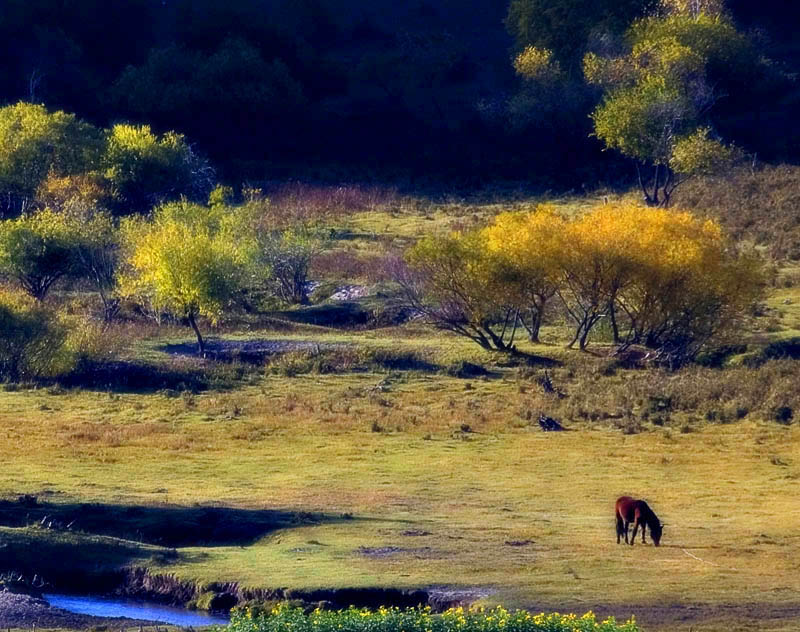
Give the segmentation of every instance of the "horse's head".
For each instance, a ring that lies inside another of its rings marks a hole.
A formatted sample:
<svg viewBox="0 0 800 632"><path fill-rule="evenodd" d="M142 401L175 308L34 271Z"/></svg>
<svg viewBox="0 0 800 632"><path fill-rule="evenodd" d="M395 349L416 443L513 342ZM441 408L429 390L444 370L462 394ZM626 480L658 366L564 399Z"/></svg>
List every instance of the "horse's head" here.
<svg viewBox="0 0 800 632"><path fill-rule="evenodd" d="M651 525L650 524L651 538L655 546L659 546L663 531L664 525L657 521Z"/></svg>

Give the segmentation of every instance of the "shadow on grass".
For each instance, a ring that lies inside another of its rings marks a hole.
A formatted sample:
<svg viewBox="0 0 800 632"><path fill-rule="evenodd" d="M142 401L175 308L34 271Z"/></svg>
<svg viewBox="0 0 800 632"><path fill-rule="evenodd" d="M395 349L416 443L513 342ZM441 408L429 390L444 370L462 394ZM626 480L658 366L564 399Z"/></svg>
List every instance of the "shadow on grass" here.
<svg viewBox="0 0 800 632"><path fill-rule="evenodd" d="M206 358L212 360L220 362L240 362L262 366L270 357L289 352L306 352L318 354L324 352L352 347L351 343L331 343L297 340L256 340L238 341L209 339L206 343ZM197 345L192 343L165 344L158 349L168 354L191 357L197 357Z"/></svg>
<svg viewBox="0 0 800 632"><path fill-rule="evenodd" d="M69 388L77 387L89 390L99 390L120 393L144 393L160 391L173 392L199 392L207 390L226 390L232 388L255 369L251 366L240 362L217 363L204 361L202 358L196 357L187 361L161 364L143 362L123 361L87 362L70 374L57 380L61 386Z"/></svg>
<svg viewBox="0 0 800 632"><path fill-rule="evenodd" d="M164 547L213 546L249 545L275 530L313 524L340 522L353 519L347 515L331 515L316 513L245 509L215 506L134 505L58 503L40 502L33 496L24 496L15 501L0 501L0 526L15 527L38 526L43 529L64 532L81 532L87 534L107 536Z"/></svg>
<svg viewBox="0 0 800 632"><path fill-rule="evenodd" d="M0 577L4 576L19 588L28 587L38 589L55 586L67 587L71 590L79 592L84 590L105 592L119 584L124 569L131 565L151 562L168 563L180 560L181 556L176 550L145 545L136 542L32 527L21 529L0 528Z"/></svg>
<svg viewBox="0 0 800 632"><path fill-rule="evenodd" d="M336 328L364 328L374 320L373 311L358 303L351 301L335 302L294 309L272 312L269 316L297 323Z"/></svg>
<svg viewBox="0 0 800 632"><path fill-rule="evenodd" d="M563 366L563 362L559 360L552 358L531 353L515 350L513 354L509 355L505 366L524 366L534 368L551 368Z"/></svg>

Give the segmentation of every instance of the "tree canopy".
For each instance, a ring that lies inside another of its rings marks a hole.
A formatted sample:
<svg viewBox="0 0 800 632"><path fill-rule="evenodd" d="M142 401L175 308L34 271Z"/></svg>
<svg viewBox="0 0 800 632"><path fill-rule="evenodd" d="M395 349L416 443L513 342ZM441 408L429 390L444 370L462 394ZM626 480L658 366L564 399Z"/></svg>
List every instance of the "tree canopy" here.
<svg viewBox="0 0 800 632"><path fill-rule="evenodd" d="M102 131L64 111L49 112L44 106L20 102L0 109L0 213L19 211L31 202L39 186L49 174L63 176L82 173L91 170L97 165L103 146Z"/></svg>
<svg viewBox="0 0 800 632"><path fill-rule="evenodd" d="M589 53L584 57L584 70L587 80L605 88L604 99L592 114L595 135L610 149L615 149L636 162L639 181L646 203L650 205L668 204L673 190L685 177L720 169L732 160L734 152L715 137L709 124L713 107L720 96L720 87L731 72L742 72L753 65L753 53L749 42L722 14L682 8L682 3L677 3L678 8L664 16L648 17L635 22L627 32L628 51L622 56L605 56Z"/></svg>
<svg viewBox="0 0 800 632"><path fill-rule="evenodd" d="M600 90L583 85L580 62L587 52L602 58L625 57L631 46L626 32L634 21L645 19L653 29L666 14L701 12L733 26L738 33L754 33L755 56L720 57L705 50L707 78L717 94L712 121L702 120L701 125L767 160L795 160L800 142L797 84L791 79L800 59L789 28L790 6L769 0L759 12L740 0L715 1L585 0L468 0L457 5L450 0L356 2L352 0L232 0L220 3L209 0L134 0L109 4L91 0L7 0L0 15L0 106L24 101L44 105L48 112L66 111L102 130L124 121L136 126L149 125L156 136L175 129L195 151L211 160L223 178L233 181L306 177L325 180L430 178L449 186L476 188L498 178L530 181L541 188L574 188L577 171L582 183L609 182L616 167L590 132L589 115L597 105ZM559 81L542 81L514 68L508 59L530 47L548 53L561 72ZM671 25L642 36L650 40L674 36L686 47L697 48ZM762 57L772 62L752 64Z"/></svg>
<svg viewBox="0 0 800 632"><path fill-rule="evenodd" d="M511 352L518 322L528 320L527 328L537 342L542 317L556 296L566 319L575 326L570 345L585 349L601 323L607 321L613 342L621 348L638 343L655 350L666 365L677 366L695 357L701 350L733 330L760 296L764 284L760 264L755 257L736 251L717 223L680 211L650 208L628 203L600 205L577 217L565 219L546 206L529 213L503 213L483 229L437 237L425 237L406 254L407 268L398 268L397 278L405 289L411 305L437 326L468 337L485 348Z"/></svg>
<svg viewBox="0 0 800 632"><path fill-rule="evenodd" d="M151 220L140 218L130 218L123 223L123 243L127 253L126 266L120 277L120 294L142 302L155 311L164 311L177 317L186 319L197 337L200 353L205 351L204 341L197 324L197 317L203 316L214 322L222 315L224 309L243 286L247 260L232 218L223 207L207 207L186 202L165 204L156 210Z"/></svg>

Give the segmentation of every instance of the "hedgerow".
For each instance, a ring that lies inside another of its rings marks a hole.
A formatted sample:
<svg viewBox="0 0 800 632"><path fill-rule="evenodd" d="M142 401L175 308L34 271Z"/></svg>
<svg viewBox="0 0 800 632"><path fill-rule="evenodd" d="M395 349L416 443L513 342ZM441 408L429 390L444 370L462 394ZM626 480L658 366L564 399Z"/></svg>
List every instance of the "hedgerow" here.
<svg viewBox="0 0 800 632"><path fill-rule="evenodd" d="M382 607L375 611L352 607L346 610L335 611L317 610L307 614L302 609L281 604L268 612L260 613L256 610L247 608L234 612L227 632L640 632L633 619L620 625L613 617L599 622L591 611L583 615L551 613L532 614L521 610L511 612L500 606L490 609L477 608L473 609L452 608L441 614L434 614L429 607L404 609Z"/></svg>

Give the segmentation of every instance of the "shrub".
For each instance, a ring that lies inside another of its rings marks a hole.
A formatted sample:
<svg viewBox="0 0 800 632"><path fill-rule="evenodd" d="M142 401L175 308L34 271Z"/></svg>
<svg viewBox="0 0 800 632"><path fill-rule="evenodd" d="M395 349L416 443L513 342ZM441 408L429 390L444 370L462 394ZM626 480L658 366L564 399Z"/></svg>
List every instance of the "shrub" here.
<svg viewBox="0 0 800 632"><path fill-rule="evenodd" d="M145 211L156 204L184 196L194 200L206 200L213 181L213 172L207 163L197 155L181 134L168 132L160 136L153 133L148 125L138 126L119 124L110 129L102 162L114 198L125 211Z"/></svg>
<svg viewBox="0 0 800 632"><path fill-rule="evenodd" d="M43 300L52 285L59 279L74 272L75 264L73 248L75 235L66 216L46 209L37 213L20 217L14 220L7 220L0 225L0 273L16 280L24 291L38 300Z"/></svg>
<svg viewBox="0 0 800 632"><path fill-rule="evenodd" d="M382 607L375 611L354 608L338 611L326 611L318 609L306 615L302 609L279 605L266 614L257 614L250 610L234 612L229 628L230 632L281 632L288 629L297 632L493 632L508 630L520 632L636 632L640 629L631 621L620 625L612 618L599 623L591 611L580 617L573 614L533 614L523 611L510 612L502 607L497 607L490 610L453 608L439 615L433 614L429 608L403 609Z"/></svg>
<svg viewBox="0 0 800 632"><path fill-rule="evenodd" d="M73 374L79 375L95 366L110 362L115 358L122 349L126 347L129 341L127 337L121 333L104 327L98 322L85 319L81 317L63 317L62 322L67 329L65 348L70 357L70 368Z"/></svg>
<svg viewBox="0 0 800 632"><path fill-rule="evenodd" d="M304 230L287 230L282 232L272 232L261 235L259 241L258 262L263 269L268 272L267 285L271 292L283 302L291 304L308 304L308 273L311 262L321 248L321 240Z"/></svg>
<svg viewBox="0 0 800 632"><path fill-rule="evenodd" d="M5 290L0 290L0 380L13 382L23 380L54 376L65 372L72 368L74 361L68 345L68 328L49 310L22 293Z"/></svg>
<svg viewBox="0 0 800 632"><path fill-rule="evenodd" d="M483 366L462 360L451 364L445 367L445 373L450 376L463 379L481 377L489 375L489 372Z"/></svg>

